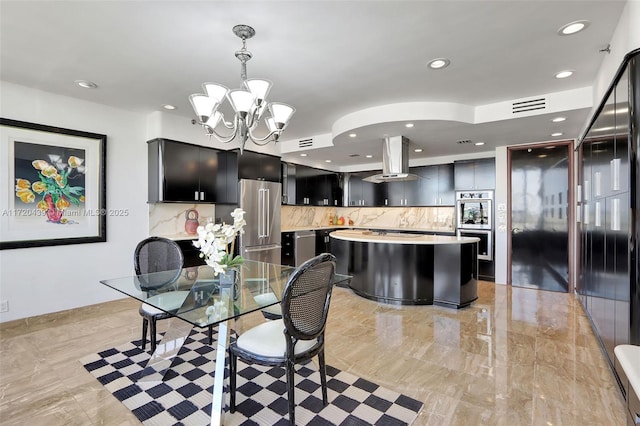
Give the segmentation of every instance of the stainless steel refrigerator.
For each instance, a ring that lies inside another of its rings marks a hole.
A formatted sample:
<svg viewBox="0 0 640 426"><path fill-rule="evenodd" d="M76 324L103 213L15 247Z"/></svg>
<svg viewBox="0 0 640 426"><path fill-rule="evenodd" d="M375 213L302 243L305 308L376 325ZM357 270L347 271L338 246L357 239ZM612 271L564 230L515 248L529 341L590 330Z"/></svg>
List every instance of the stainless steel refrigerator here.
<svg viewBox="0 0 640 426"><path fill-rule="evenodd" d="M240 235L240 253L245 259L280 264L281 254L281 184L276 182L242 179L239 181L240 201L240 206L245 212L245 219L247 223L244 229L244 233Z"/></svg>

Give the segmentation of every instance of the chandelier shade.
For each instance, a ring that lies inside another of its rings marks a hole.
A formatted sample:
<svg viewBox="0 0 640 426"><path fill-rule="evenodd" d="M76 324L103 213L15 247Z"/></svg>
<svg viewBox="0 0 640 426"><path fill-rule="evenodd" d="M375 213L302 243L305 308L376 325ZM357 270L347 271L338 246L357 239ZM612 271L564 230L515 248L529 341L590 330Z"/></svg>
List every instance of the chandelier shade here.
<svg viewBox="0 0 640 426"><path fill-rule="evenodd" d="M203 87L207 96L214 101L220 104L224 99L229 89L225 86L213 83L203 83Z"/></svg>
<svg viewBox="0 0 640 426"><path fill-rule="evenodd" d="M193 94L188 97L198 119L197 123L201 125L207 135L212 136L224 143L231 142L237 138L239 142L241 155L248 139L258 145L264 145L272 141L276 143L295 112L295 108L285 104L266 101L273 83L265 79L247 79L246 62L252 58L252 54L246 48L246 40L255 35L255 30L248 25L236 25L233 29L234 34L242 39L243 47L234 54L241 63L241 84L239 89L230 89L220 84L208 82L203 84L204 94ZM234 111L234 118L227 122L219 108L226 98ZM261 131L265 135L259 136L253 132L259 127L266 109L271 117L266 117L262 126L266 128ZM224 135L218 132L218 126L226 130L230 134Z"/></svg>

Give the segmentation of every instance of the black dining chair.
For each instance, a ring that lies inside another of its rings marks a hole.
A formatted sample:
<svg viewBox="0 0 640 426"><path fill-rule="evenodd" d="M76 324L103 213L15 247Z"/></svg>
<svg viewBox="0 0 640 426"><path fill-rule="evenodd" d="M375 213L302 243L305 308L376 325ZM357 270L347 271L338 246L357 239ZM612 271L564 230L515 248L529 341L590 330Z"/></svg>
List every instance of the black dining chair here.
<svg viewBox="0 0 640 426"><path fill-rule="evenodd" d="M310 360L315 356L318 356L323 402L326 407L328 403L326 373L324 353L324 336L335 272L335 255L324 253L303 263L291 275L284 289L281 304L282 318L260 324L239 335L229 346L230 364L230 412L236 412L236 379L238 358L248 364L285 367L286 373L289 419L290 424L295 425L294 374L294 365Z"/></svg>
<svg viewBox="0 0 640 426"><path fill-rule="evenodd" d="M134 268L137 275L161 272L176 271L166 276L161 275L147 278L141 285L141 290L152 291L172 285L179 278L183 265L184 257L181 249L175 241L162 237L152 236L141 241L136 247L134 253ZM169 312L178 310L189 292L185 291L162 292L166 310L159 309L147 303L142 303L140 307L139 312L143 319L142 328L142 340L141 347L145 351L147 330L149 328L151 352L155 352L157 343L156 336L156 326L158 320L166 319L174 316ZM208 335L210 345L212 342L212 326L209 326Z"/></svg>

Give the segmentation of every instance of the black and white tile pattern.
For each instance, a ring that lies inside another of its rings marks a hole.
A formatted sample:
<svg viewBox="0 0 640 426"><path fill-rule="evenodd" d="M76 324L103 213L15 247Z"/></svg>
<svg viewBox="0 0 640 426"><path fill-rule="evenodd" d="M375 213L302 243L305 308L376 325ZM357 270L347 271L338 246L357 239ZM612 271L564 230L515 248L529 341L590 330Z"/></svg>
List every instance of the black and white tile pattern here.
<svg viewBox="0 0 640 426"><path fill-rule="evenodd" d="M140 374L151 355L140 350L138 341L87 356L80 360L86 369L146 425L209 425L210 419L215 351L207 342L206 334L194 330L173 362L162 383L138 381ZM329 366L327 370L329 405L323 408L319 375L313 363L297 366L296 378L296 419L298 424L329 425L399 425L411 424L422 407L421 402ZM235 414L225 413L225 425L288 425L288 411L286 391L286 379L284 369L253 365L248 366L239 361L237 410Z"/></svg>

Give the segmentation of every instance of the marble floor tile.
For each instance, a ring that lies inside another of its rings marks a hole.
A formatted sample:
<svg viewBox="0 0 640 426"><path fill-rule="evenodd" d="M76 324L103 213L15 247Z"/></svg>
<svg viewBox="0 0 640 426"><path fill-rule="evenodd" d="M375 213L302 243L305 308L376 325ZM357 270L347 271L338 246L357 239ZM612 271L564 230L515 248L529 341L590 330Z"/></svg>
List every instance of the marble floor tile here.
<svg viewBox="0 0 640 426"><path fill-rule="evenodd" d="M624 401L582 307L573 295L479 282L479 300L466 309L456 310L433 306L405 306L385 305L359 297L348 289L334 288L326 334L326 359L329 364L422 401L425 405L414 425L611 425L625 425ZM138 313L139 303L128 299L0 324L0 425L44 424L49 425L137 425L138 420L77 362L82 356L141 338L141 319ZM240 318L234 328L242 331L265 320L257 313ZM160 321L158 330L163 331L166 321Z"/></svg>

